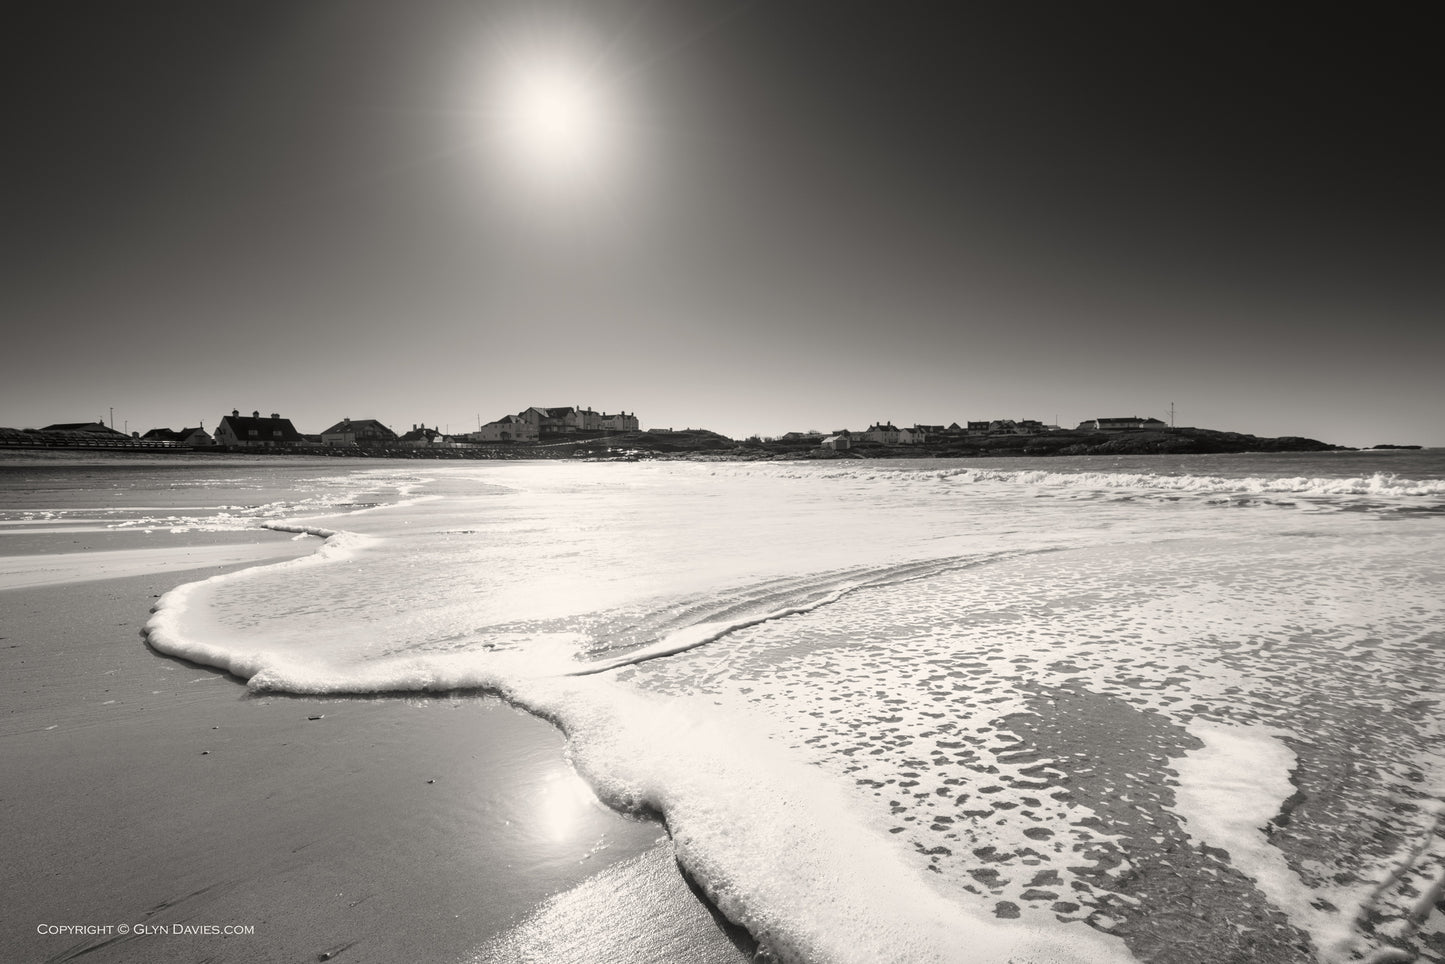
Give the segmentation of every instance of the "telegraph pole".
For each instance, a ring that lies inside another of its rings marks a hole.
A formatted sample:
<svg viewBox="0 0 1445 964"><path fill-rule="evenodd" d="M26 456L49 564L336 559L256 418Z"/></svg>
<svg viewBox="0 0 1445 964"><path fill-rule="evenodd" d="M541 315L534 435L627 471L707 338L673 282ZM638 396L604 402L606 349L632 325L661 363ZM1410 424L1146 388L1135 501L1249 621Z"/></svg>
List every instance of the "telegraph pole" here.
<svg viewBox="0 0 1445 964"><path fill-rule="evenodd" d="M1170 418L1169 419L1169 425L1172 430L1175 426L1175 407L1174 402L1171 401L1169 411Z"/></svg>

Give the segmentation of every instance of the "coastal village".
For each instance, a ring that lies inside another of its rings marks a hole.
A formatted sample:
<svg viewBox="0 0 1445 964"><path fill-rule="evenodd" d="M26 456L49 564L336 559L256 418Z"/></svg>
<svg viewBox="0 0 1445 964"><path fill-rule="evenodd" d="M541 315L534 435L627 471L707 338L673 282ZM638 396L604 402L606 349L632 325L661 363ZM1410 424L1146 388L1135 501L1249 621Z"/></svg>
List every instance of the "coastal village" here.
<svg viewBox="0 0 1445 964"><path fill-rule="evenodd" d="M210 431L203 422L193 427L158 427L126 434L101 419L87 422L55 423L39 428L0 428L0 445L11 447L54 447L332 453L337 451L478 454L502 448L524 448L593 441L643 432L637 414L624 411L612 414L581 407L530 407L478 426L473 432L447 433L420 423L401 433L377 419L344 417L318 434L300 432L291 419L276 412L242 414L238 408L221 417ZM970 437L1032 436L1061 431L1060 427L1033 420L1002 419L940 425L915 424L904 428L882 420L861 431L792 431L776 437L752 437L739 444L779 444L791 448L806 446L825 452L845 452L856 446L921 446L931 442ZM1080 424L1078 431L1114 432L1169 428L1161 419L1134 417L1092 419ZM650 429L648 435L677 434L671 429Z"/></svg>
<svg viewBox="0 0 1445 964"><path fill-rule="evenodd" d="M38 428L0 428L0 449L55 449L463 459L574 458L621 459L703 456L727 458L876 458L1294 451L1317 451L1340 448L1317 440L1291 437L1272 439L1237 433L1174 426L1154 416L1094 417L1069 428L1028 419L1001 419L904 426L880 420L861 430L791 431L778 436L735 440L705 429L642 428L636 412L607 413L581 406L533 407L481 424L473 431L454 433L418 422L401 432L378 419L343 417L319 433L304 433L279 412L231 410L208 429L204 423L181 428L159 427L127 433L102 420L51 424Z"/></svg>
<svg viewBox="0 0 1445 964"><path fill-rule="evenodd" d="M532 444L609 436L641 430L635 413L609 414L579 407L530 408L479 426L476 431L453 435L423 424L414 424L403 433L376 419L346 417L317 434L299 432L292 420L276 412L264 416L258 409L245 416L238 408L221 417L210 432L203 423L178 429L163 427L127 434L99 419L90 422L50 424L39 429L0 428L0 446L122 448L325 453L342 450L389 451L459 451L501 445Z"/></svg>

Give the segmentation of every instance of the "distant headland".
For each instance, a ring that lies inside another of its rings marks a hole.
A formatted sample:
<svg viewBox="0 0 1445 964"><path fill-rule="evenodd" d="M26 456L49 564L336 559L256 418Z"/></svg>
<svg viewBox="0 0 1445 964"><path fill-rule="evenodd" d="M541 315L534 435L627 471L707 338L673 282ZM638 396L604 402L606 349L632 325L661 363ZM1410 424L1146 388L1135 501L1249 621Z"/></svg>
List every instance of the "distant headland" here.
<svg viewBox="0 0 1445 964"><path fill-rule="evenodd" d="M867 440L851 440L845 451L834 454L868 458L921 457L953 458L957 457L1060 456L1176 454L1215 454L1261 452L1317 452L1349 449L1314 439L1299 437L1269 438L1234 432L1188 427L1140 427L1108 429L1081 426L1073 429L1054 428L1031 433L945 434L928 437L913 446L891 446ZM787 440L760 441L758 447L773 457L789 455ZM827 457L825 448L818 454Z"/></svg>
<svg viewBox="0 0 1445 964"><path fill-rule="evenodd" d="M583 458L621 460L701 457L746 460L769 459L870 459L1353 451L1348 447L1296 436L1270 438L1229 431L1172 426L1159 419L1135 416L1088 419L1071 428L1013 419L904 427L878 421L862 431L796 432L737 440L702 428L642 430L635 413L608 414L571 406L550 408L532 407L455 436L420 424L401 434L375 419L342 419L316 436L303 433L279 413L242 415L237 409L220 419L213 433L201 426L178 429L162 428L126 435L101 421L54 424L38 429L0 428L0 449L168 452L194 454L241 453L348 457L467 459ZM1375 449L1419 449L1418 445L1381 444Z"/></svg>

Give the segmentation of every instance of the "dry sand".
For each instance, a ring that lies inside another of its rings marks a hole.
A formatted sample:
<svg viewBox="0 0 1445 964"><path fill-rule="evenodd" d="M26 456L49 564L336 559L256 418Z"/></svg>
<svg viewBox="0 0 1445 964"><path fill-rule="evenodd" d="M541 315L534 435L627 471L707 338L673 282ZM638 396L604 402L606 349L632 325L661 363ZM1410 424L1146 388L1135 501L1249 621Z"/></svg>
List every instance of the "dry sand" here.
<svg viewBox="0 0 1445 964"><path fill-rule="evenodd" d="M733 961L745 959L746 935L725 932L678 874L660 825L619 816L576 792L557 730L492 698L327 700L249 696L235 678L151 653L137 635L155 598L177 584L223 571L216 566L179 571L183 563L215 560L180 535L169 557L147 549L103 576L70 583L0 589L0 773L0 826L6 865L0 961L503 961ZM285 555L306 548L277 535L270 545ZM40 933L51 925L91 927L92 933Z"/></svg>

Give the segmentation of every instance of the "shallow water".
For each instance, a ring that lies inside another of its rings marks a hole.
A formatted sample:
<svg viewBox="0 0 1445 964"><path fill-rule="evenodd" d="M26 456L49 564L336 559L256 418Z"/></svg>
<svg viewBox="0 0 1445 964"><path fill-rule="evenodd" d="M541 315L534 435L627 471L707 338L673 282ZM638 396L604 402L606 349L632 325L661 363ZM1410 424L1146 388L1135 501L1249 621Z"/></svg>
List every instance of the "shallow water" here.
<svg viewBox="0 0 1445 964"><path fill-rule="evenodd" d="M569 734L574 765L612 805L662 813L680 859L721 908L785 959L1262 961L1445 960L1438 892L1445 867L1445 737L1439 724L1445 627L1445 459L1430 453L916 462L404 465L277 481L298 487L249 518L328 537L317 555L184 588L165 597L150 627L152 645L236 672L256 690L345 693L490 688L555 721Z"/></svg>

